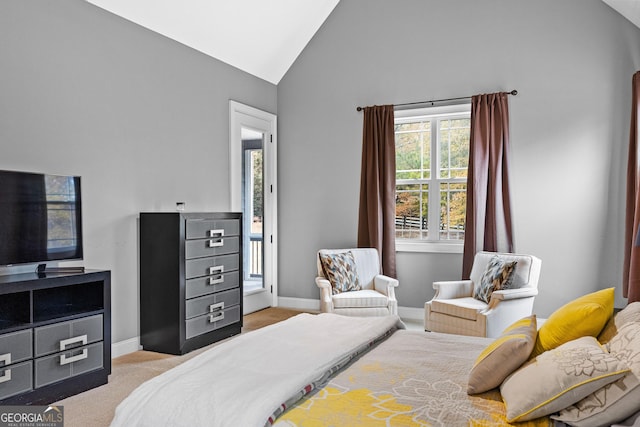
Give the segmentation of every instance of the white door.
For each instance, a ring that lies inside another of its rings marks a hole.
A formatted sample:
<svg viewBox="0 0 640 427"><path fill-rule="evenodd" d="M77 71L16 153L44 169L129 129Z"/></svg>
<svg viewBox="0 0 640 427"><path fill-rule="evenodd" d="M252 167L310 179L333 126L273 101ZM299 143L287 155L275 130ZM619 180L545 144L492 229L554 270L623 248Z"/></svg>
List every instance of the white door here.
<svg viewBox="0 0 640 427"><path fill-rule="evenodd" d="M277 217L276 188L276 116L272 114L234 101L230 101L230 183L231 211L243 212L243 287L244 291L243 314L247 314L264 308L277 305L276 263L277 259L276 242Z"/></svg>

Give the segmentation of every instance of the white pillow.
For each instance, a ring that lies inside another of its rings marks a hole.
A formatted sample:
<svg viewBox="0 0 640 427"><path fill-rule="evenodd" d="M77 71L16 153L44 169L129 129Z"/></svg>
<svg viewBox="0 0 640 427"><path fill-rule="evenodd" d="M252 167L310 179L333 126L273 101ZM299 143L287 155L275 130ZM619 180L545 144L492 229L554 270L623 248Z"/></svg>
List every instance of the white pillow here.
<svg viewBox="0 0 640 427"><path fill-rule="evenodd" d="M575 403L602 387L624 376L629 370L627 364L607 352L594 337L589 336L576 339L539 355L506 378L500 389L506 408L508 422L526 421L554 413Z"/></svg>
<svg viewBox="0 0 640 427"><path fill-rule="evenodd" d="M631 322L625 324L618 329L616 334L609 342L608 347L613 356L627 363L632 371L616 381L603 387L571 406L560 412L558 416L552 417L571 425L583 427L609 425L623 420L640 410L640 322Z"/></svg>

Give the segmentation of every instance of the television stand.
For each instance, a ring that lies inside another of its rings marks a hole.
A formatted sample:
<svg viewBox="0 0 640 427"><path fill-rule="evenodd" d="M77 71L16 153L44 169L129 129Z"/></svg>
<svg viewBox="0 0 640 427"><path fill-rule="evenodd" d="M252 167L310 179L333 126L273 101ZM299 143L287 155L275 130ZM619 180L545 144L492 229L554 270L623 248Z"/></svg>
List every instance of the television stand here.
<svg viewBox="0 0 640 427"><path fill-rule="evenodd" d="M107 383L111 368L111 344L110 271L100 270L88 270L82 273L28 273L0 276L0 405L41 405L50 404L70 396Z"/></svg>
<svg viewBox="0 0 640 427"><path fill-rule="evenodd" d="M36 271L39 275L47 273L83 273L86 269L82 266L57 267L47 267L46 264L39 264L36 269Z"/></svg>

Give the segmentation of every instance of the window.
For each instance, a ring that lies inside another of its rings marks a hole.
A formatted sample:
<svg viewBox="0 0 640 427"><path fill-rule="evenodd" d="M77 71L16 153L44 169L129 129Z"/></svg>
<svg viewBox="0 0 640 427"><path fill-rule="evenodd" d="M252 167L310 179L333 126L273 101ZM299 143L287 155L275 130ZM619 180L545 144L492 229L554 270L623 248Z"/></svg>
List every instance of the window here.
<svg viewBox="0 0 640 427"><path fill-rule="evenodd" d="M470 104L395 111L396 168L396 238L398 250L439 251L461 252L464 235L466 204L466 186L469 151L470 127Z"/></svg>

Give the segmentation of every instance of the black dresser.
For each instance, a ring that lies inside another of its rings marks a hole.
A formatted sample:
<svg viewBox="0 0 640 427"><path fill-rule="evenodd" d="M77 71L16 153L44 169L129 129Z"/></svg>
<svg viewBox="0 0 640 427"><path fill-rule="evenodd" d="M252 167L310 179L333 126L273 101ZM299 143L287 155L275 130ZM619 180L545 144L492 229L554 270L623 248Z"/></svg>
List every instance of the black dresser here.
<svg viewBox="0 0 640 427"><path fill-rule="evenodd" d="M182 354L239 333L242 327L242 218L240 213L206 213L154 212L140 214L140 330L141 344L145 350L174 354Z"/></svg>

